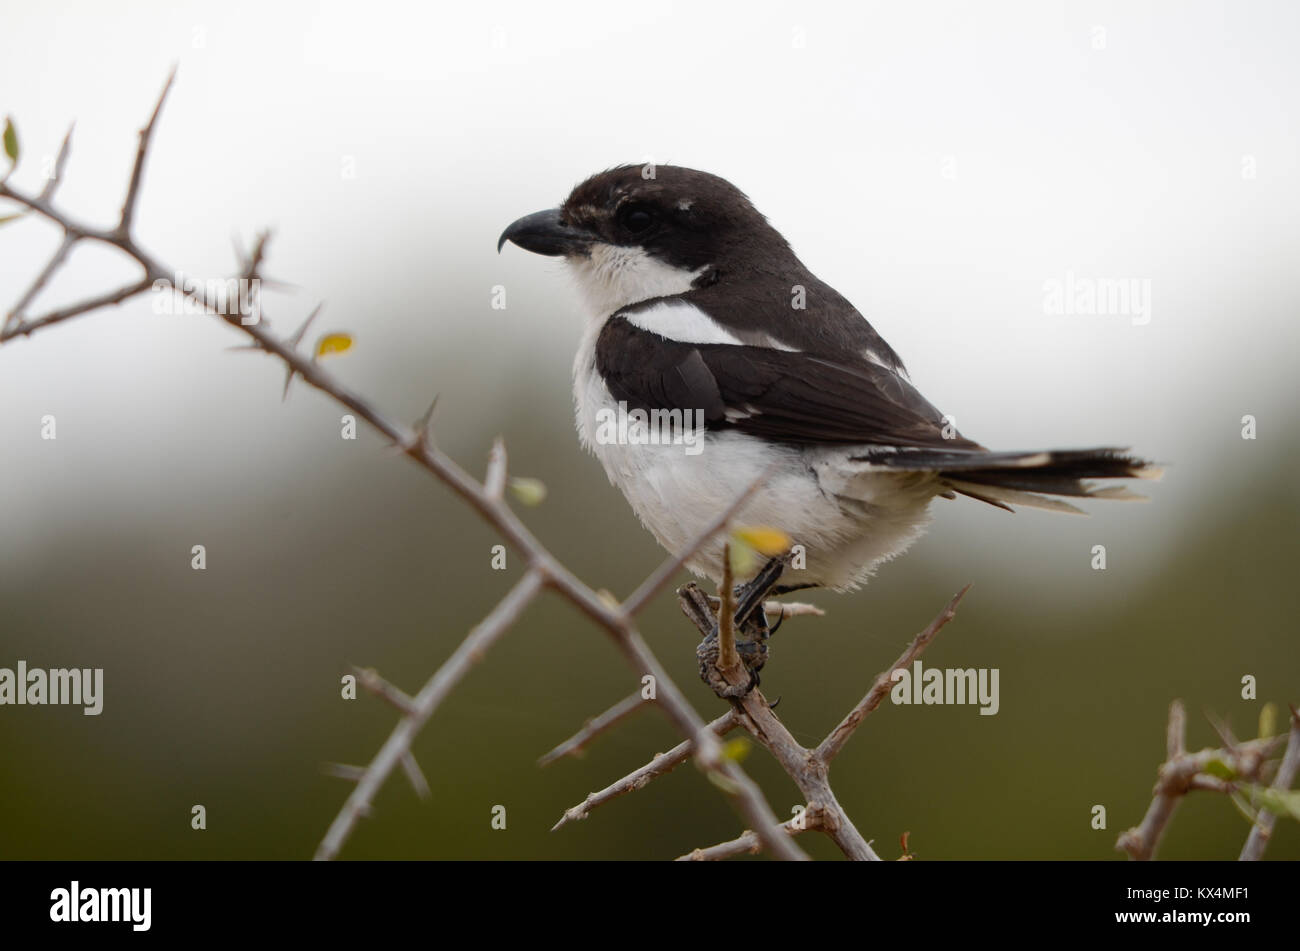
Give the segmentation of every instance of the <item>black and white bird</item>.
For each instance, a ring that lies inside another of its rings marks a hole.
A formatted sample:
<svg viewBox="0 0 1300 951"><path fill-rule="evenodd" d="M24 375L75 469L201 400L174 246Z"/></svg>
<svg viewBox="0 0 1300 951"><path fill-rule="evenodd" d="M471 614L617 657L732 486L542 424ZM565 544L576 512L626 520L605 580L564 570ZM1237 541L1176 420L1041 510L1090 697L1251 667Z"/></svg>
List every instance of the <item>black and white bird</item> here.
<svg viewBox="0 0 1300 951"><path fill-rule="evenodd" d="M1011 511L1012 504L1079 513L1060 497L1138 498L1122 487L1097 488L1087 479L1158 478L1158 469L1117 449L994 452L966 438L911 384L899 356L846 299L811 273L742 192L720 177L690 168L621 166L595 175L576 187L560 207L517 219L499 237L534 253L565 257L584 299L588 318L572 371L578 432L647 528L670 553L679 554L756 480L768 474L735 521L779 529L803 549L806 561L798 581L843 590L861 586L879 564L905 551L928 524L931 500L961 494ZM601 438L601 426L621 410L692 411L703 424L702 442L690 453L679 444ZM722 578L723 541L721 537L686 562L693 572L717 582Z"/></svg>

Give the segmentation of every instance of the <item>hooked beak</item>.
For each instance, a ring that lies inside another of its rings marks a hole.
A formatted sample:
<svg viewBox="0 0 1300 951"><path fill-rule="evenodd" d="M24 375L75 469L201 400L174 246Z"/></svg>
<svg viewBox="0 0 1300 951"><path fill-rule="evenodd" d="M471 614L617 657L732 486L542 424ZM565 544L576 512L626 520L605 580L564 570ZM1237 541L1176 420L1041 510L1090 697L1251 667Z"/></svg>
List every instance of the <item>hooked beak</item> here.
<svg viewBox="0 0 1300 951"><path fill-rule="evenodd" d="M512 223L501 234L498 243L498 253L508 240L526 250L543 255L554 256L586 252L592 242L599 240L596 235L583 229L572 227L562 223L559 209L549 209L525 216Z"/></svg>

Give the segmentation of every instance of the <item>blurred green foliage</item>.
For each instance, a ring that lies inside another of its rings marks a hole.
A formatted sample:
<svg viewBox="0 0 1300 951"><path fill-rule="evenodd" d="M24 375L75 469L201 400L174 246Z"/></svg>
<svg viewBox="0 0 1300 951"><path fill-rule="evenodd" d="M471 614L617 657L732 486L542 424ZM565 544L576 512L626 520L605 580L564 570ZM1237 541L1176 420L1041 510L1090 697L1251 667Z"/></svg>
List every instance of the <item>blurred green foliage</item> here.
<svg viewBox="0 0 1300 951"><path fill-rule="evenodd" d="M340 699L340 679L350 663L372 667L413 693L519 573L489 569L492 534L425 475L385 452L369 433L342 454L325 400L297 393L326 435L295 432L274 461L275 475L230 484L219 472L187 471L184 492L142 501L140 486L84 486L101 518L52 521L39 537L8 538L9 567L0 578L0 662L105 667L105 713L87 718L74 708L0 708L0 856L7 858L307 858L347 793L347 783L321 774L322 762L366 763L394 724L394 712L376 698ZM1111 569L1093 572L1075 519L939 507L930 535L859 594L813 596L829 615L788 621L773 643L763 687L801 742L818 740L962 584L975 582L957 617L925 655L927 665L1001 668L1001 712L982 718L975 707L881 707L852 740L832 771L838 798L887 858L904 832L919 859L1003 858L1116 859L1115 837L1142 817L1163 752L1167 705L1176 696L1188 704L1190 747L1218 744L1204 711L1252 732L1264 701L1300 700L1294 571L1300 560L1292 445L1284 453L1255 453L1250 470L1212 473L1200 495L1154 495L1111 541ZM348 858L418 859L665 858L739 834L740 823L721 798L689 765L555 833L548 831L564 809L678 741L661 717L642 713L595 743L584 757L538 770L536 758L640 683L603 637L572 609L547 595L456 691L415 744L434 796L421 804L400 774L391 780L343 853ZM567 428L567 393L518 381L514 395L531 413L505 429L512 467L550 488L544 503L523 513L539 535L588 583L626 595L662 556ZM1178 811L1161 850L1163 858L1235 858L1248 828L1227 798L1196 793ZM696 677L692 632L666 593L644 616L650 644L707 717L721 708ZM444 446L467 463L485 459L491 437L446 405ZM744 760L782 817L799 801L793 785L759 748ZM1125 571L1125 539L1156 533L1175 540L1159 561ZM1300 859L1298 823L1281 819L1267 857ZM208 570L190 570L189 545L207 544ZM1260 700L1241 700L1240 678L1258 677ZM191 805L207 807L208 830L190 830ZM251 436L236 429L219 437L227 452ZM507 830L490 828L492 806L507 807ZM814 856L837 854L817 836L805 837ZM1108 829L1091 828L1093 805L1106 806Z"/></svg>

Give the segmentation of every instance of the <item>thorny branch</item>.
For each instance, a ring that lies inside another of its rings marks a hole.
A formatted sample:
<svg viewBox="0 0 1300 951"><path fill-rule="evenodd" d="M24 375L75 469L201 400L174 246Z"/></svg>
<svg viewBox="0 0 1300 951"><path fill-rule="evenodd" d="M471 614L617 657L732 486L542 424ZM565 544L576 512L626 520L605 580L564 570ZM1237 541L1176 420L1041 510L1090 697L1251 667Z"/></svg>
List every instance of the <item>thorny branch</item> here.
<svg viewBox="0 0 1300 951"><path fill-rule="evenodd" d="M487 521L525 562L526 574L418 693L377 755L359 775L357 784L317 850L317 858L333 859L392 771L401 763L416 783L410 744L440 703L487 648L498 639L542 588L549 588L573 604L611 637L635 672L655 677L658 706L682 735L691 740L695 762L714 779L772 854L788 860L808 857L783 832L757 786L736 764L722 756L717 737L690 704L642 640L633 618L685 560L722 530L748 496L747 492L702 533L696 545L652 575L626 604L610 604L560 563L511 511L497 490L505 453L495 454L485 487L429 441L425 424L413 428L392 419L297 350L298 339L283 340L271 333L269 320L253 318L242 305L233 310L208 294L200 285L184 282L173 289L251 338L254 346L284 362L291 381L295 374L366 421L416 463L447 485L461 500ZM98 229L75 219L52 206L57 181L48 182L39 194L31 195L0 179L0 198L10 199L60 227L65 237L58 250L0 327L0 344L42 328L134 298L156 286L170 287L174 273L141 247L132 232L144 169L156 123L176 75L172 70L140 139L119 222L111 229ZM73 246L84 240L114 247L141 266L140 280L73 305L29 318L26 309L67 258ZM261 234L240 276L257 287L268 235ZM55 164L60 172L70 147L70 132Z"/></svg>
<svg viewBox="0 0 1300 951"><path fill-rule="evenodd" d="M921 633L917 635L891 667L879 675L866 695L816 749L817 758L828 765L838 754L863 720L878 707L894 683L893 676L895 671L910 667L921 655L938 633L955 615L956 608L970 588L969 583L957 593L940 613Z"/></svg>
<svg viewBox="0 0 1300 951"><path fill-rule="evenodd" d="M552 828L553 832L569 822L587 818L592 810L614 799L643 787L655 778L665 775L690 758L694 752L694 741L686 740L665 753L659 753L648 763L602 790L589 794L583 802L565 811L560 820ZM739 726L739 719L733 709L715 720L707 726L716 736L722 736Z"/></svg>
<svg viewBox="0 0 1300 951"><path fill-rule="evenodd" d="M954 616L957 605L969 589L969 585L956 594L928 626L913 638L897 660L877 677L865 697L816 749L807 749L798 743L777 716L759 689L734 699L729 726L742 725L777 761L799 788L807 803L801 816L782 824L782 829L791 836L808 829L818 829L830 837L848 858L858 860L880 860L870 845L860 834L836 798L829 782L829 764L862 722L877 707L894 682L893 673L912 664ZM594 808L635 789L666 773L689 754L689 743L684 743L669 753L662 755L566 811L555 827L589 816ZM729 842L691 852L682 858L697 860L725 858L754 851L760 839L750 830ZM741 684L747 676L743 668L729 672L720 670L730 683ZM663 759L677 756L677 760L664 767ZM582 732L559 748L583 737Z"/></svg>
<svg viewBox="0 0 1300 951"><path fill-rule="evenodd" d="M761 843L753 832L748 830L737 838L705 848L696 848L691 852L678 857L676 861L715 861L746 854L756 854L760 849ZM782 831L791 836L820 826L820 819L818 815L808 815L814 811L810 809L782 824Z"/></svg>
<svg viewBox="0 0 1300 951"><path fill-rule="evenodd" d="M1300 712L1293 706L1290 711L1291 715L1291 723L1288 742L1282 761L1278 768L1272 788L1278 791L1285 791L1290 789L1300 771ZM1255 861L1261 858L1273 831L1277 817L1271 810L1263 809L1258 815L1239 857L1241 861Z"/></svg>
<svg viewBox="0 0 1300 951"><path fill-rule="evenodd" d="M1121 833L1115 849L1127 852L1132 859L1145 861L1153 859L1163 834L1181 798L1193 790L1206 790L1232 794L1238 781L1258 782L1283 737L1264 737L1238 744L1230 735L1224 735L1225 747L1188 753L1185 742L1186 714L1182 701L1171 702L1166 738L1166 760L1159 768L1153 800L1140 824ZM1266 810L1260 811L1240 858L1247 859L1260 857L1273 824L1271 814L1265 819ZM1293 709L1291 736L1288 752L1290 776L1279 769L1275 788L1289 788L1300 756L1300 720ZM1267 825L1262 831L1259 824L1266 821Z"/></svg>
<svg viewBox="0 0 1300 951"><path fill-rule="evenodd" d="M595 739L646 707L649 701L639 692L628 696L597 716L590 718L578 732L539 758L538 765L545 767L563 758L580 756ZM766 614L782 618L802 616L822 616L825 612L813 604L769 600L764 602L763 609ZM730 720L728 729L737 725L729 713L724 719Z"/></svg>
<svg viewBox="0 0 1300 951"><path fill-rule="evenodd" d="M640 710L649 701L639 692L628 696L603 713L587 721L579 732L539 758L538 765L544 767L564 757L577 757L598 736L612 729L624 720Z"/></svg>

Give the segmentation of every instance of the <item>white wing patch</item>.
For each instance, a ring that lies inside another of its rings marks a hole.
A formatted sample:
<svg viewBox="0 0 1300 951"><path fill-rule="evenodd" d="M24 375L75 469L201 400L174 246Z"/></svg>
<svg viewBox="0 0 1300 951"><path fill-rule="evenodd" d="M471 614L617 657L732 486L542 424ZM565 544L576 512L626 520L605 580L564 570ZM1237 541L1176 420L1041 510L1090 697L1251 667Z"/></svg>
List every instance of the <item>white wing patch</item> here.
<svg viewBox="0 0 1300 951"><path fill-rule="evenodd" d="M742 345L742 341L730 331L715 321L706 313L688 302L670 300L620 315L638 328L681 343Z"/></svg>
<svg viewBox="0 0 1300 951"><path fill-rule="evenodd" d="M751 346L798 353L796 348L786 345L768 334L755 332L739 333L719 323L708 314L686 300L666 300L643 309L619 314L638 328L680 343Z"/></svg>

